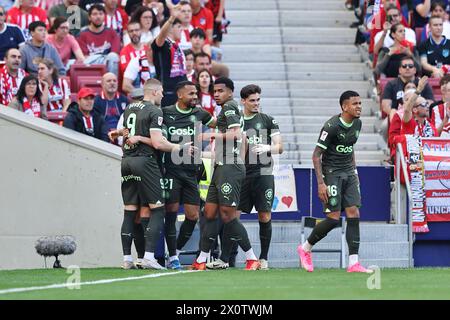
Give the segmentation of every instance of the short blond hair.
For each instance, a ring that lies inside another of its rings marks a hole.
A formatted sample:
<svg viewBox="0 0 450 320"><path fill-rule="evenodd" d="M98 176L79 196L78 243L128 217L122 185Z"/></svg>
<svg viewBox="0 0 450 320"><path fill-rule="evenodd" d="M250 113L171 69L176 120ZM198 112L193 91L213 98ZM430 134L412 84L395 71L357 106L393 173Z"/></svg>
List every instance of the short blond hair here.
<svg viewBox="0 0 450 320"><path fill-rule="evenodd" d="M162 85L160 81L156 79L152 78L153 79L148 79L145 83L143 87L144 91L152 90L156 90L163 86Z"/></svg>

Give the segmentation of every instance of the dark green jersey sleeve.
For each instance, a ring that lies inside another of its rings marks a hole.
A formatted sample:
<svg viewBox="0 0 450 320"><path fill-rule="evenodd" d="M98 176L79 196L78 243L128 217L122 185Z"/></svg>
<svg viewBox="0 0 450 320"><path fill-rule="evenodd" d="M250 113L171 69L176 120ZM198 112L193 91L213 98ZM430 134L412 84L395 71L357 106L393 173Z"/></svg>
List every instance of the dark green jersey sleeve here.
<svg viewBox="0 0 450 320"><path fill-rule="evenodd" d="M271 138L276 135L280 134L279 126L277 121L274 118L270 116L268 116L268 122L267 127L269 128L269 132L268 133Z"/></svg>
<svg viewBox="0 0 450 320"><path fill-rule="evenodd" d="M211 114L205 110L204 109L200 109L200 118L202 122L203 125L208 126L213 120L213 118Z"/></svg>
<svg viewBox="0 0 450 320"><path fill-rule="evenodd" d="M151 111L150 116L150 131L157 130L162 131L163 119L163 113L161 109L159 108L155 108Z"/></svg>
<svg viewBox="0 0 450 320"><path fill-rule="evenodd" d="M224 117L225 115L227 129L229 129L235 127L240 127L241 125L241 116L237 107L230 103L231 104L227 103L223 106Z"/></svg>
<svg viewBox="0 0 450 320"><path fill-rule="evenodd" d="M330 121L326 122L322 129L321 129L318 141L316 145L325 150L330 146L336 134L337 130L336 126L332 123Z"/></svg>

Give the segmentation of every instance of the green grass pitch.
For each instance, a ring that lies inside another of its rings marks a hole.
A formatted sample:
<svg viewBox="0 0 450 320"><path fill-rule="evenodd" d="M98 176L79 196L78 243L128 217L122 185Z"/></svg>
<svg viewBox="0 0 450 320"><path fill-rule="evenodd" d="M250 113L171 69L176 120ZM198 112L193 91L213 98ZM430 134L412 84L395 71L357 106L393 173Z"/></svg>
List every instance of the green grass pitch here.
<svg viewBox="0 0 450 320"><path fill-rule="evenodd" d="M124 299L203 300L237 300L244 299L248 300L333 299L450 299L450 269L429 268L425 269L380 269L380 289L367 289L367 282L370 275L364 274L347 274L345 270L331 269L320 269L311 273L298 269L273 269L266 271L245 271L241 269L235 269L177 274L167 276L111 283L88 285L82 285L80 289L71 289L63 288L15 293L1 293L5 289L42 286L65 283L70 275L65 270L51 269L29 270L0 270L0 300L21 299ZM97 269L80 269L80 282L85 282L108 279L135 277L160 273L175 273L175 271L125 270L116 268L101 268Z"/></svg>

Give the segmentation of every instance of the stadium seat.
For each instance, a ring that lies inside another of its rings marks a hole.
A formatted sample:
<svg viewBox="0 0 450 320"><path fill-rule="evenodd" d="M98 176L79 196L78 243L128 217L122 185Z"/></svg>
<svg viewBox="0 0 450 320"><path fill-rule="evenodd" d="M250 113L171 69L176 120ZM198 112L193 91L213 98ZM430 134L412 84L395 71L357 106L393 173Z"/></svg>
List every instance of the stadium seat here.
<svg viewBox="0 0 450 320"><path fill-rule="evenodd" d="M439 100L441 96L440 83L439 84L440 80L441 79L437 78L430 77L428 80L428 84L429 84L432 90L433 94L435 98L435 101ZM439 96L439 99L438 98Z"/></svg>
<svg viewBox="0 0 450 320"><path fill-rule="evenodd" d="M94 64L90 65L80 64L73 64L70 69L71 91L74 92L78 92L79 89L77 79L80 77L84 76L97 77L99 80L106 72L106 66L101 64Z"/></svg>
<svg viewBox="0 0 450 320"><path fill-rule="evenodd" d="M47 113L48 121L55 123L61 126L63 125L63 123L64 119L67 114L67 112L61 111L50 111L48 112Z"/></svg>
<svg viewBox="0 0 450 320"><path fill-rule="evenodd" d="M339 223L335 228L341 228L341 249L312 249L311 253L312 252L325 253L340 253L340 264L341 268L346 268L345 261L346 252L345 250L346 246L345 221L345 217L340 217ZM318 218L313 217L309 217L303 216L301 222L301 243L304 243L306 238L305 235L305 228L314 228L319 222L323 220Z"/></svg>
<svg viewBox="0 0 450 320"><path fill-rule="evenodd" d="M77 77L77 84L78 90L82 88L83 87L87 87L93 89L97 94L101 92L102 91L101 82L101 77L95 76L81 76Z"/></svg>

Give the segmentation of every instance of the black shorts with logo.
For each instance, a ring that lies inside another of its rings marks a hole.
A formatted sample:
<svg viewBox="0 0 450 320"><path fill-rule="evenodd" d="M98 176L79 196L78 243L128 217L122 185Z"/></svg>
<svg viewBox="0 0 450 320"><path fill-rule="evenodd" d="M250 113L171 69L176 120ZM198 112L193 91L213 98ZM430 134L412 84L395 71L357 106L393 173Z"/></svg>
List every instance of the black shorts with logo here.
<svg viewBox="0 0 450 320"><path fill-rule="evenodd" d="M328 190L328 203L324 204L324 213L326 214L332 212L341 212L346 208L354 206L359 207L361 206L361 199L359 181L357 174L351 173L353 174L345 173L336 174L326 175L324 177L324 181L327 186Z"/></svg>
<svg viewBox="0 0 450 320"><path fill-rule="evenodd" d="M138 156L134 157L128 157L122 158L121 166L122 182L121 188L123 201L125 205L160 204L164 204L164 194L162 186L162 177L161 172L155 157L145 156Z"/></svg>
<svg viewBox="0 0 450 320"><path fill-rule="evenodd" d="M242 164L227 164L223 165L216 165L214 171L208 191L206 202L213 203L223 206L227 206L238 207L240 199L241 185L245 177L245 166Z"/></svg>
<svg viewBox="0 0 450 320"><path fill-rule="evenodd" d="M180 203L194 205L200 205L200 199L199 188L197 178L197 172L189 171L183 171L171 168L166 170L166 173L164 179L164 187L166 195L166 202L170 204L171 203Z"/></svg>
<svg viewBox="0 0 450 320"><path fill-rule="evenodd" d="M274 184L274 175L261 175L259 176L251 177L247 177L243 183L240 198L239 210L244 211L242 212L250 213L253 207L259 212L271 212L274 198L275 187Z"/></svg>

